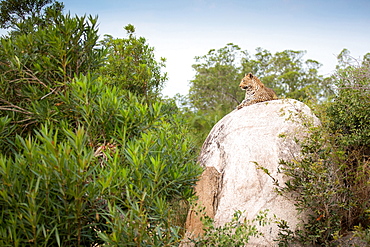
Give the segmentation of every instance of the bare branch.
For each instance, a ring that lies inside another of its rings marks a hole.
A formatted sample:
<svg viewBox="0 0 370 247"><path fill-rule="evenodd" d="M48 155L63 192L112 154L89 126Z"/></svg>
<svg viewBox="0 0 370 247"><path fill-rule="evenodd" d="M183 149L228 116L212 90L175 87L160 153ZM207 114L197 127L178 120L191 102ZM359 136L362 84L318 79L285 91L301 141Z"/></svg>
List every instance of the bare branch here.
<svg viewBox="0 0 370 247"><path fill-rule="evenodd" d="M49 89L50 88L37 77L33 74L31 70L27 68L26 67L24 73L29 76L31 77L26 79L29 79L38 83L39 84L40 84Z"/></svg>
<svg viewBox="0 0 370 247"><path fill-rule="evenodd" d="M58 89L56 88L54 89L52 89L52 91L40 98L42 99L39 100L42 100L52 94Z"/></svg>
<svg viewBox="0 0 370 247"><path fill-rule="evenodd" d="M8 105L6 105L0 106L0 110L12 111L21 113L29 115L32 115L32 113L24 109L9 102L3 99L0 99L0 102L2 102L6 104Z"/></svg>

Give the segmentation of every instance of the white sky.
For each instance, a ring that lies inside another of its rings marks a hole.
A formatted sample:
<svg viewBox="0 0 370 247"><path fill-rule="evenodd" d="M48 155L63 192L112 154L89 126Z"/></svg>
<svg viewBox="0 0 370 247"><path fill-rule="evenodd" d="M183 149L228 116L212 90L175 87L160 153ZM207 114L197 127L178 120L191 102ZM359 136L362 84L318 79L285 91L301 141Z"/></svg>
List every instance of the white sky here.
<svg viewBox="0 0 370 247"><path fill-rule="evenodd" d="M110 34L116 37L126 37L126 31L122 28L130 23L135 26L137 36L142 36L146 38L150 46L154 47L156 56L167 58L165 71L168 72L169 79L162 94L172 96L178 93L185 95L188 91L189 81L193 79L194 73L191 65L195 63L194 57L204 55L211 49L218 49L223 47L228 43L233 43L253 54L258 46L273 52L282 51L287 49L308 51L304 59L313 59L323 64L321 74L328 75L335 69L336 61L336 56L343 48L347 48L355 58L359 58L370 51L370 0L364 0L223 0L85 0L59 0L65 3L65 10L77 15L90 14L99 16L99 27L101 35Z"/></svg>

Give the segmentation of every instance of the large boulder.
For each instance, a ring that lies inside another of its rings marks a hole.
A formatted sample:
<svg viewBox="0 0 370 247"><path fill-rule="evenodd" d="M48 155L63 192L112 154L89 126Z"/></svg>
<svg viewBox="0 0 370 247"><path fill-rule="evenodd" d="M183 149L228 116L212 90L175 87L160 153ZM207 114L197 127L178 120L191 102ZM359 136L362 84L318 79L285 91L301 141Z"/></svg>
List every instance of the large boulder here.
<svg viewBox="0 0 370 247"><path fill-rule="evenodd" d="M245 107L239 110L235 110L219 121L213 128L204 143L199 158L199 162L205 169L195 189L198 196L198 203L205 207L205 213L214 219L217 226L221 226L230 221L235 211L239 210L244 211L246 219L253 219L261 211L268 209L268 217L275 215L277 218L285 220L293 232L304 217L304 215L298 215L292 199L287 196L282 196L276 193L273 178L282 186L288 178L279 171L281 167L280 160L291 160L299 156L300 146L293 140L304 136L306 132L303 122L310 121L314 124L319 124L318 120L306 105L296 100L288 99L264 102ZM251 239L248 246L277 246L276 240L279 230L278 226L272 223L259 229L265 236ZM192 238L202 234L202 224L194 209L189 212L187 220L187 231L186 236ZM270 176L262 169L257 169L257 165L269 170Z"/></svg>

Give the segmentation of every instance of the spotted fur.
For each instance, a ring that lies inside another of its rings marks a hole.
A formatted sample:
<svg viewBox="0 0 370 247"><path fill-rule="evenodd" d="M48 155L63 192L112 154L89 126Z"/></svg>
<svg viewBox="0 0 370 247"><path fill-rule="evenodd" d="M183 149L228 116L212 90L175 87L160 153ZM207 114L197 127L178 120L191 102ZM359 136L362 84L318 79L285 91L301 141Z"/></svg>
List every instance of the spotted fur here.
<svg viewBox="0 0 370 247"><path fill-rule="evenodd" d="M242 90L246 90L245 98L237 107L237 109L241 109L242 107L251 105L260 102L274 100L278 99L276 94L275 93L272 89L268 88L255 76L250 73L244 77L241 81L240 85L239 86Z"/></svg>

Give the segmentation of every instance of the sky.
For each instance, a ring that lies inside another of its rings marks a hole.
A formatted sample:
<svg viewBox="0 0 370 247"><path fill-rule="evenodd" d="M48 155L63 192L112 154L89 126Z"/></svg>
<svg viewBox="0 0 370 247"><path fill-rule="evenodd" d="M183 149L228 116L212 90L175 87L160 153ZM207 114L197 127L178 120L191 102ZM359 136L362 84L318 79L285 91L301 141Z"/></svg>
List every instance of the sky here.
<svg viewBox="0 0 370 247"><path fill-rule="evenodd" d="M236 44L243 50L248 50L252 55L257 47L261 47L273 53L288 49L293 50L303 50L307 52L303 59L313 59L323 64L320 73L325 76L330 75L334 70L337 63L336 57L344 47L348 49L353 57L358 59L370 51L370 0L198 0L58 0L65 4L65 11L80 15L87 14L99 17L99 32L101 36L108 34L118 38L126 37L126 31L122 28L128 24L134 25L136 29L136 35L146 38L149 45L154 48L157 61L161 56L167 59L165 71L170 79L165 84L163 94L170 97L178 93L184 95L188 94L189 82L194 78L195 72L191 67L195 62L194 57L207 54L210 49L219 49L230 43Z"/></svg>

